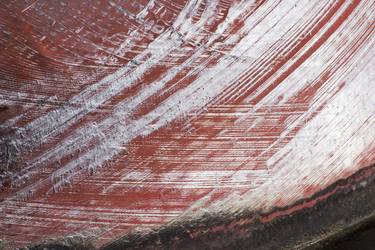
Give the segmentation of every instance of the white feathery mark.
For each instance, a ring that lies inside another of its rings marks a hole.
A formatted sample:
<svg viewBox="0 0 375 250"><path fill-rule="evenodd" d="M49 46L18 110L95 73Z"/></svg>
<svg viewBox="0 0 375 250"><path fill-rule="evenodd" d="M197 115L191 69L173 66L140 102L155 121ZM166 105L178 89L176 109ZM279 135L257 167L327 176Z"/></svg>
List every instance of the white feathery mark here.
<svg viewBox="0 0 375 250"><path fill-rule="evenodd" d="M371 69L375 68L375 61L372 57L375 40L371 40L357 52L353 65L347 65L339 70L328 81L327 85L331 87L339 84L343 80L347 81L345 87L331 99L327 96L317 101L321 103L329 100L321 111L298 132L288 144L284 146L274 155L268 159L267 164L272 171L271 176L267 181L255 189L251 189L239 200L234 196L230 195L209 207L214 210L233 207L233 199L237 199L236 209L242 209L250 207L254 210L261 210L266 211L275 207L275 202L279 200L278 206L288 206L291 202L304 198L304 188L311 185L328 186L347 170L353 172L364 166L358 165L358 156L368 148L375 148L375 135L370 131L375 131L375 102L371 96L373 92L372 84L375 80L375 72ZM302 65L297 72L283 82L284 87L295 83L299 78L306 77L315 78L316 73L322 71L321 67L314 68L308 65L314 65L314 61L323 60L322 56L336 54L347 54L346 50L353 47L349 42L356 42L359 38L355 36L362 34L366 28L366 21L360 29L353 20L347 23L349 27L344 27L338 33L347 33L347 46L337 46L334 35L323 48ZM322 88L317 95L326 95L334 90ZM285 92L282 86L274 91L274 95ZM352 19L357 19L354 15L361 16L359 7L357 12L353 13ZM318 104L314 104L306 114L313 112ZM323 51L323 50L335 48L335 53ZM331 58L331 64L335 64L335 58ZM293 121L301 123L304 118ZM292 91L298 91L294 87ZM351 70L347 71L348 66Z"/></svg>
<svg viewBox="0 0 375 250"><path fill-rule="evenodd" d="M19 134L27 134L28 136L24 138L20 136L13 139L17 144L23 147L27 146L31 147L45 141L52 136L61 133L72 124L91 111L94 110L108 100L118 94L125 89L130 87L138 81L149 68L155 65L172 50L182 43L177 39L170 39L175 37L172 31L166 31L149 44L148 48L140 54L136 56L135 61L144 62L134 69L131 61L125 66L118 70L114 73L105 77L97 83L91 85L83 91L69 100L67 105L52 111L43 116L36 119L19 130ZM174 24L176 26L181 26L180 22L184 22L186 17L189 13L190 8L194 6L194 1L190 1L188 5L181 11ZM86 102L81 101L86 99Z"/></svg>
<svg viewBox="0 0 375 250"><path fill-rule="evenodd" d="M137 95L131 99L122 101L114 110L112 116L106 119L98 125L101 129L111 127L111 133L117 136L111 139L107 138L105 144L99 143L102 146L90 150L78 160L73 163L66 166L67 171L62 168L54 172L50 178L57 179L68 172L72 172L72 168L76 168L84 162L87 164L92 161L92 156L95 156L95 163L90 167L94 168L98 167L118 153L122 146L139 135L144 136L165 125L181 115L186 114L190 111L202 107L220 92L226 85L220 86L210 80L216 77L216 81L221 81L228 78L227 83L231 83L229 74L225 78L217 76L217 72L221 71L233 62L233 59L221 61L217 67L207 69L208 73L203 74L201 79L190 85L185 89L181 90L171 97L164 103L148 114L142 119L135 121L128 120L132 110L134 109L148 97L163 87L166 82L170 80L178 73L178 68L182 69L188 66L204 51L200 48L191 58L180 66L168 73L159 81L144 89ZM78 130L77 133L62 142L56 150L51 150L41 158L30 164L26 170L31 168L52 157L60 157L60 153L68 154L72 151L81 146L82 138L93 137L97 137L90 126ZM240 73L245 67L244 63L241 68L236 65L234 71ZM211 44L221 34L217 34L211 37ZM90 102L86 101L88 109L94 106L90 98ZM191 103L191 96L197 92L197 98ZM231 26L229 22L222 26L222 28ZM211 82L212 88L207 84L207 80ZM108 155L100 160L101 155ZM206 66L201 64L200 68L204 68ZM199 26L194 26L197 31ZM62 178L62 182L65 182L65 178ZM70 150L65 147L69 145ZM241 13L234 12L238 15ZM40 184L45 183L43 180ZM233 18L227 20L235 20ZM185 98L186 102L182 102Z"/></svg>
<svg viewBox="0 0 375 250"><path fill-rule="evenodd" d="M306 187L313 186L315 192L363 167L361 154L375 148L375 116L372 84L375 80L374 42L373 31L369 31L369 20L373 20L371 0L361 1L354 11L313 53L309 52L352 3L302 1L266 1L254 13L245 18L254 3L250 1L237 1L231 5L226 18L211 35L206 28L213 21L212 16L221 15L219 1L188 1L171 28L156 39L139 59L129 63L140 69L122 69L94 88L89 88L78 98L71 101L81 111L74 114L62 112L70 106L51 112L35 123L28 131L38 133L32 140L45 141L66 130L70 134L49 147L43 154L31 160L23 173L42 173L42 178L18 192L18 197L28 198L36 191L56 192L65 184L71 182L74 187L51 197L37 195L25 202L10 195L1 205L2 223L19 225L21 229L57 224L66 226L71 231L89 229L98 238L112 238L116 230L122 234L139 225L144 228L163 224L176 218L181 221L185 215L228 210L249 209L266 211L277 206L286 206L305 196ZM239 104L234 102L238 93L246 91L284 54L288 53L296 42L333 9L335 13L300 50ZM105 105L125 89L136 84L145 72L166 61L168 70L157 79L141 85L131 97L120 100L113 107ZM102 105L111 110L105 116L83 124L72 131L68 127ZM173 129L150 135L185 115L186 130ZM77 175L108 165L110 167L87 178ZM167 93L167 98L159 104L147 103L155 95L162 96ZM150 1L137 18L143 18L156 1ZM309 86L318 86L305 100L300 100ZM274 88L273 83L285 73L291 74ZM151 135L154 141L136 140L130 144L134 138ZM248 104L264 92L268 93L255 104ZM301 57L307 58L300 66L291 70ZM232 28L238 24L239 19L242 26L232 34ZM179 86L181 80L184 87L172 93L172 89ZM185 79L178 77L179 72L188 72ZM57 170L50 164L62 160ZM129 41L125 41L119 49L127 49ZM147 113L137 114L140 108L147 108ZM201 41L207 41L198 47L190 46ZM47 127L49 121L61 128ZM164 53L171 53L163 58L156 58ZM185 84L187 77L195 79ZM156 150L149 154L148 146ZM66 160L70 154L77 158ZM168 192L175 192L173 196L168 197ZM166 49L159 53L159 47Z"/></svg>

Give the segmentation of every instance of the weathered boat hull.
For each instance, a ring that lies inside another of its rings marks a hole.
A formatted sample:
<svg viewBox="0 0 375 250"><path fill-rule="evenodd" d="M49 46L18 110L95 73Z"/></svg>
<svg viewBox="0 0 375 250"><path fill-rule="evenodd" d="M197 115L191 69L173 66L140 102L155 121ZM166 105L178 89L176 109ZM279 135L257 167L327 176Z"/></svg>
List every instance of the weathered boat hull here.
<svg viewBox="0 0 375 250"><path fill-rule="evenodd" d="M185 247L190 248L252 246L260 249L305 246L370 217L374 211L373 186L375 155L375 121L374 81L375 77L374 1L189 1L185 0L175 1L47 1L7 1L0 3L0 92L1 150L0 237L5 247L47 244L84 244L88 247Z"/></svg>

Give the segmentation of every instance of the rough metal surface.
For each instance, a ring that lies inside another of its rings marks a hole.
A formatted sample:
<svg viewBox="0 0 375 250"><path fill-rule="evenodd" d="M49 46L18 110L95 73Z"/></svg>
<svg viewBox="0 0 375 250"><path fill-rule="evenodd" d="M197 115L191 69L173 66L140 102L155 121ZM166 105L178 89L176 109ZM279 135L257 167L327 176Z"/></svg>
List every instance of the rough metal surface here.
<svg viewBox="0 0 375 250"><path fill-rule="evenodd" d="M346 234L367 223L375 220L375 202L373 198L375 194L375 165L363 169L346 179L339 180L333 184L308 199L300 200L288 207L276 208L266 214L250 210L242 210L235 213L208 213L198 218L186 221L173 223L159 228L152 232L148 233L141 232L128 234L102 247L103 250L129 249L256 249L329 249L333 247L332 242ZM54 239L29 247L33 249L53 248L58 249L69 248L92 249L92 239L79 237ZM297 209L301 206L305 209Z"/></svg>
<svg viewBox="0 0 375 250"><path fill-rule="evenodd" d="M375 165L360 171L347 179L338 181L322 191L307 199L301 200L289 207L277 208L266 214L258 213L251 210L244 210L229 214L225 213L210 214L182 224L178 223L171 225L146 235L138 234L125 236L103 247L105 250L126 248L133 249L213 249L318 249L323 246L325 242L346 230L359 224L375 218L375 197ZM295 207L302 207L305 209L299 209Z"/></svg>
<svg viewBox="0 0 375 250"><path fill-rule="evenodd" d="M329 189L339 180L348 180L375 163L375 69L375 43L374 34L375 2L371 0L306 1L302 0L268 1L205 0L97 1L40 0L10 1L0 1L0 237L3 245L10 248L36 244L44 240L64 237L65 244L81 244L88 248L106 246L123 235L150 235L172 225L184 225L204 216L234 220L238 214L260 214L256 225L244 220L244 231L266 228L264 232L275 233L270 225L279 223L277 218L314 209L322 192L327 200L334 196L341 197L340 188ZM212 234L197 232L197 239L177 241L185 245L208 241L218 244L220 235L228 239L228 244L237 244L238 238L223 233L220 222ZM372 200L360 210L347 211L347 215L367 217ZM314 213L326 218L337 215L327 208ZM241 236L242 228L235 223L235 233ZM345 189L349 190L359 184L352 183ZM318 230L327 228L322 221Z"/></svg>

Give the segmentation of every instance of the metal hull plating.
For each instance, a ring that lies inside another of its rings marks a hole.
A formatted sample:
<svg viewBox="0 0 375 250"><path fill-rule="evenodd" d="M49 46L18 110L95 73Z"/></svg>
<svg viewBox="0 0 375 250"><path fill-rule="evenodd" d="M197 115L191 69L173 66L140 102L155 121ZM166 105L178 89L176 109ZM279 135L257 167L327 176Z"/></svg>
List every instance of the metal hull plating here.
<svg viewBox="0 0 375 250"><path fill-rule="evenodd" d="M375 114L374 84L375 76L374 1L293 1L158 0L144 1L34 1L1 1L0 6L0 91L1 151L0 236L4 246L15 247L33 244L45 239L73 235L89 239L95 247L103 246L122 236L139 232L143 234L171 223L183 223L208 214L256 213L263 223L312 207L336 193L332 185L375 163ZM358 184L348 183L348 190ZM372 177L372 170L368 170L367 178Z"/></svg>

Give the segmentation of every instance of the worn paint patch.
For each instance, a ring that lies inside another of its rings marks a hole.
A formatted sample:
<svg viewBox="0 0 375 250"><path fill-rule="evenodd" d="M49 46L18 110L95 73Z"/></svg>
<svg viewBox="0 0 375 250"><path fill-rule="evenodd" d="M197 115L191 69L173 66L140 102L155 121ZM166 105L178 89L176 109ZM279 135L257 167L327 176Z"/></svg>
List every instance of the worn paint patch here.
<svg viewBox="0 0 375 250"><path fill-rule="evenodd" d="M21 246L49 237L77 234L95 237L95 246L100 246L124 234L138 230L144 232L168 223L211 213L247 210L267 213L278 207L288 207L298 201L312 196L338 180L345 178L375 162L375 107L373 83L375 79L374 2L369 0L359 1L181 1L154 0L121 3L114 1L88 2L50 1L8 2L0 3L0 46L0 115L0 172L0 235L14 246Z"/></svg>

